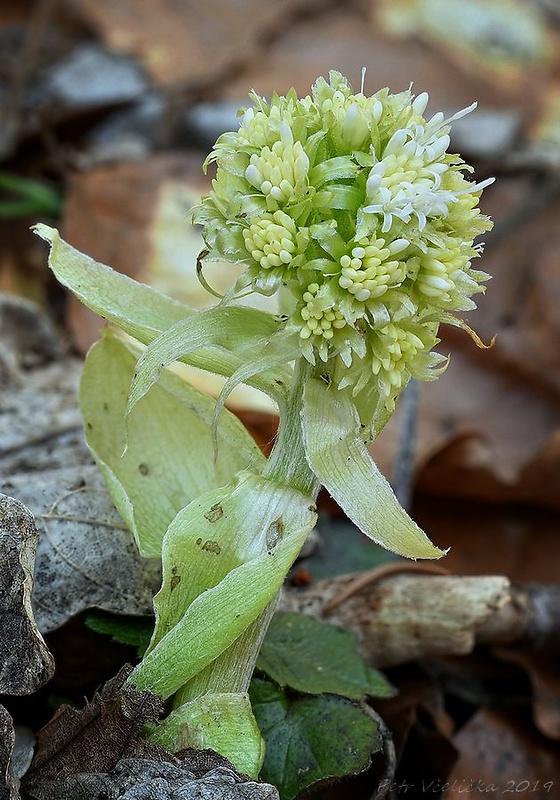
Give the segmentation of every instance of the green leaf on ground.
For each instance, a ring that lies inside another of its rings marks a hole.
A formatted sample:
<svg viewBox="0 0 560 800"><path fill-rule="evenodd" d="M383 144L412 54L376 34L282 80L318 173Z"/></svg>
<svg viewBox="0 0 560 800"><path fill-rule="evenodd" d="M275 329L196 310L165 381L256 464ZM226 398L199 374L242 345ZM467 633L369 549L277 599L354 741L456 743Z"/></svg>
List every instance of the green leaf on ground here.
<svg viewBox="0 0 560 800"><path fill-rule="evenodd" d="M291 800L312 784L330 778L359 774L368 767L371 755L382 748L382 739L377 723L364 708L344 698L330 695L308 696L291 698L280 688L266 680L256 679L251 683L250 694L254 714L266 744L266 754L260 777L278 788L282 800Z"/></svg>
<svg viewBox="0 0 560 800"><path fill-rule="evenodd" d="M281 686L288 686L301 692L312 694L331 693L354 699L361 699L366 695L384 698L394 696L394 690L380 672L368 666L357 651L357 641L354 634L337 627L318 621L307 615L295 613L279 613L274 616L263 643L257 663L257 669L265 673Z"/></svg>
<svg viewBox="0 0 560 800"><path fill-rule="evenodd" d="M91 630L97 633L110 635L115 642L136 647L139 657L143 655L149 644L153 632L154 624L154 617L142 617L120 616L99 611L92 611L85 616L85 624Z"/></svg>

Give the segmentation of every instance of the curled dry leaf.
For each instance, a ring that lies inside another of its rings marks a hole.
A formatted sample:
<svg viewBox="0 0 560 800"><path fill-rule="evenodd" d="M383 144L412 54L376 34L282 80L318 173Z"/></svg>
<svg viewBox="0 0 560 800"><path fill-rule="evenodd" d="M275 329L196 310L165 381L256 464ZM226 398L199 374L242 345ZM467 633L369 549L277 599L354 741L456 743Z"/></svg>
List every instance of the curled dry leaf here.
<svg viewBox="0 0 560 800"><path fill-rule="evenodd" d="M31 595L33 580L33 572L38 535L33 516L23 504L5 495L0 495L0 608L2 612L0 616L0 693L12 695L30 694L50 679L54 671L53 659L37 627L31 608Z"/></svg>
<svg viewBox="0 0 560 800"><path fill-rule="evenodd" d="M269 784L247 781L230 769L222 767L215 768L200 777L194 775L180 762L175 763L138 758L121 759L110 773L78 774L56 782L53 786L41 789L40 800L59 800L63 797L78 800L97 800L101 797L111 800L134 800L140 797L144 800L211 800L277 800L279 796L277 790Z"/></svg>
<svg viewBox="0 0 560 800"><path fill-rule="evenodd" d="M24 781L27 793L39 798L52 796L49 787L72 774L84 772L104 772L114 768L121 757L129 754L139 736L140 730L147 721L156 721L162 710L161 700L147 692L139 692L133 689L122 691L122 686L132 668L123 667L117 676L106 683L103 687L83 709L77 710L69 706L62 706L54 717L39 733L38 750Z"/></svg>

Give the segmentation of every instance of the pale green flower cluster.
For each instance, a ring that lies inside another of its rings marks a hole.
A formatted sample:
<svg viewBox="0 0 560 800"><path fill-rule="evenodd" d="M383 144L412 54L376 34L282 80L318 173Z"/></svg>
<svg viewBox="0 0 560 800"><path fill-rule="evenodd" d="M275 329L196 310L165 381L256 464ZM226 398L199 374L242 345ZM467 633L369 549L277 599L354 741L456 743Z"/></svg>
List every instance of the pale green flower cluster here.
<svg viewBox="0 0 560 800"><path fill-rule="evenodd" d="M433 352L441 322L457 322L451 312L473 309L472 295L483 290L481 283L489 276L471 268L471 261L481 250L472 241L492 225L477 209L480 192L491 180L475 184L463 177L471 169L456 155L448 154L450 122L473 109L474 105L446 120L440 112L428 119L423 116L429 98L425 92L415 97L410 91L392 95L386 88L369 97L353 91L347 79L333 71L328 82L320 77L309 96L299 100L293 90L268 102L253 93L253 106L244 111L238 131L221 135L209 159L218 165L211 193L195 211L194 220L202 225L209 259L229 260L247 267L226 300L253 291L268 295L282 290L282 310L287 313L282 332L291 349L286 358L302 356L340 388L351 387L357 407L391 411L396 398L411 376L429 380L445 367L445 358Z"/></svg>

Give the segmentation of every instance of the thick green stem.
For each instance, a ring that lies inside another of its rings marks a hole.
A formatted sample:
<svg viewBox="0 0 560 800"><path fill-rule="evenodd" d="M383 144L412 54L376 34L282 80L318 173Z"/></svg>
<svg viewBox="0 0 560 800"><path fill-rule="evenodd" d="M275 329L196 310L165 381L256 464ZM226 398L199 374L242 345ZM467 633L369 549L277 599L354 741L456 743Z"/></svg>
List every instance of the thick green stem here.
<svg viewBox="0 0 560 800"><path fill-rule="evenodd" d="M173 704L175 708L189 701L205 694L230 692L235 693L247 693L261 644L277 604L276 598L263 612L229 648L177 692L174 697Z"/></svg>
<svg viewBox="0 0 560 800"><path fill-rule="evenodd" d="M218 692L243 692L247 691L261 644L274 612L277 601L277 597L236 641L213 662L176 693L174 703L176 707L204 694ZM306 459L301 426L301 408L304 385L311 368L306 361L302 360L296 364L286 411L281 422L275 445L263 473L265 477L296 489L307 495L315 501L319 488L319 484Z"/></svg>

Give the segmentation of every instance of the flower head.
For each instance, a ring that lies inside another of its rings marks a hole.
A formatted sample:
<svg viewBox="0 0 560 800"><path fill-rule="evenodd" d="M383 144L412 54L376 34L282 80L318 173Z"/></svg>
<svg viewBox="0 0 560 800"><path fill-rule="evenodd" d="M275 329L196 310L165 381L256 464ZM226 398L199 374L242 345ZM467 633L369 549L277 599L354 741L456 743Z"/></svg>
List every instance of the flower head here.
<svg viewBox="0 0 560 800"><path fill-rule="evenodd" d="M411 375L426 380L438 374L445 359L433 353L440 322L450 321L450 314L475 307L471 295L482 291L487 275L471 268L471 260L481 254L473 239L492 226L478 210L479 193L492 179L473 184L464 175L471 169L456 155L448 154L450 123L474 109L472 105L447 120L441 112L425 119L428 95L382 90L371 96L355 93L344 76L332 71L328 81L319 77L309 96L299 100L293 89L284 97L275 95L269 103L253 93L253 106L244 112L238 132L223 134L208 160L218 163L212 192L195 211L194 220L202 224L210 257L245 264L246 270L228 296L232 299L240 292L281 293L286 360L302 357L328 374L340 389L350 390L361 410L362 421L370 426L373 414L391 410Z"/></svg>

